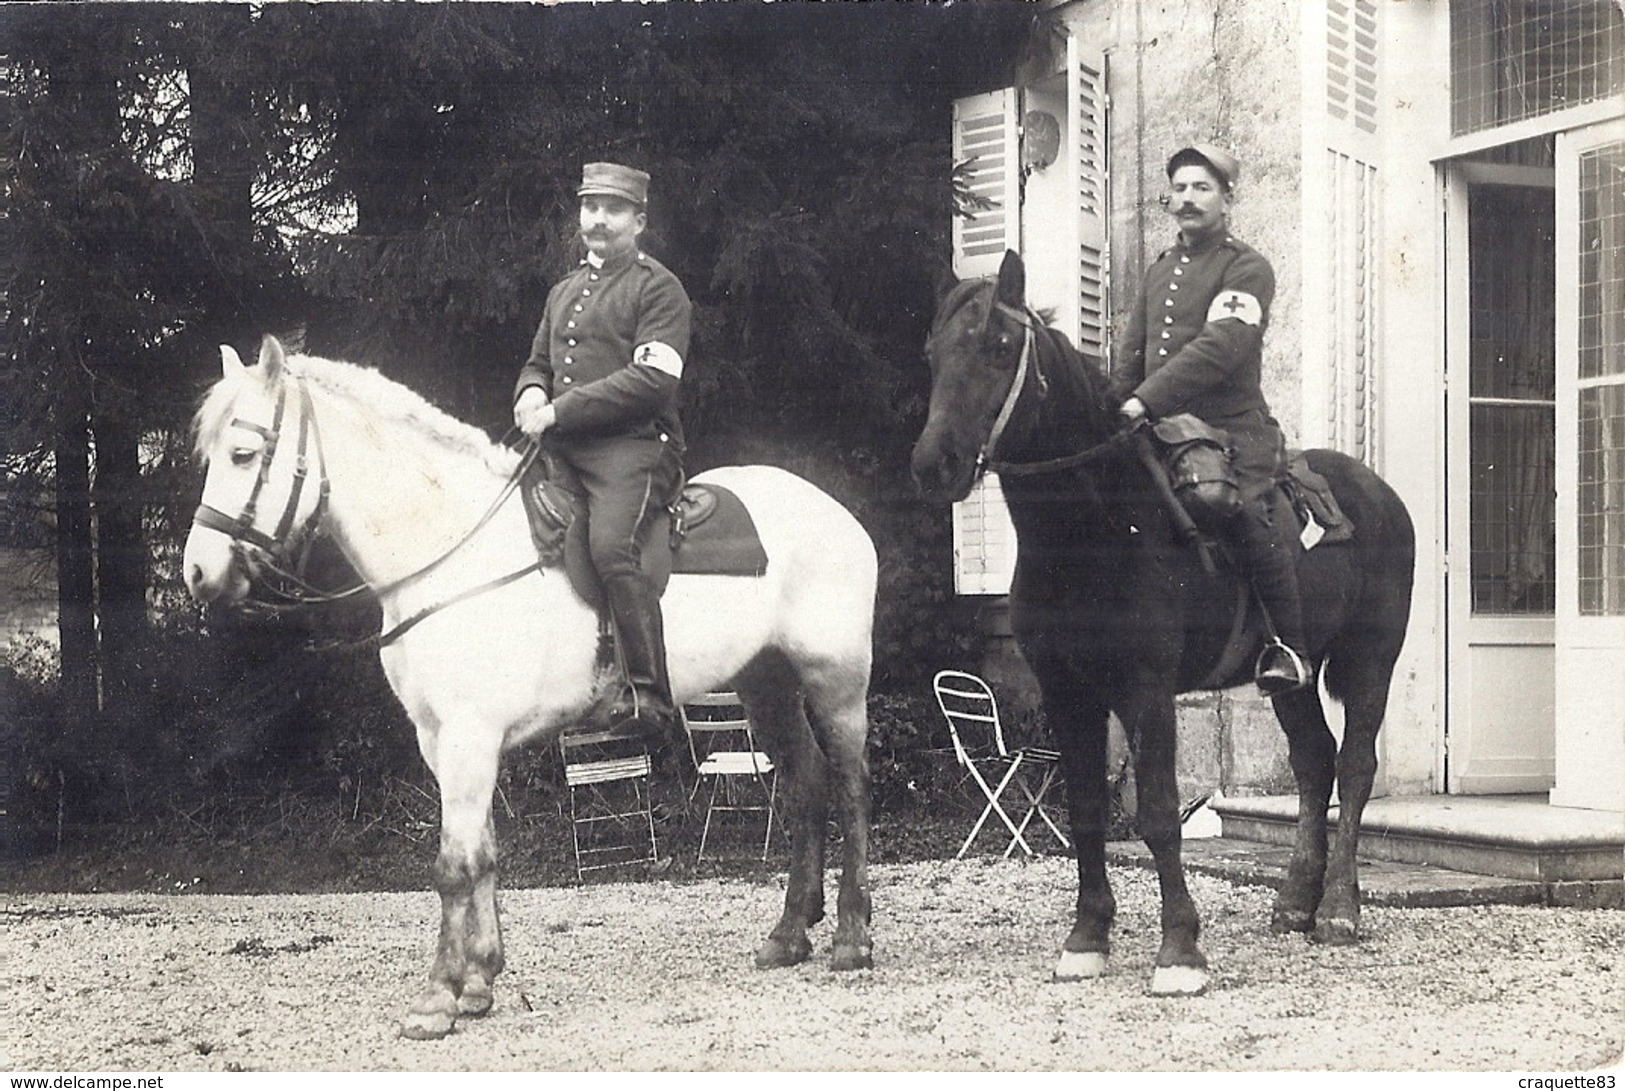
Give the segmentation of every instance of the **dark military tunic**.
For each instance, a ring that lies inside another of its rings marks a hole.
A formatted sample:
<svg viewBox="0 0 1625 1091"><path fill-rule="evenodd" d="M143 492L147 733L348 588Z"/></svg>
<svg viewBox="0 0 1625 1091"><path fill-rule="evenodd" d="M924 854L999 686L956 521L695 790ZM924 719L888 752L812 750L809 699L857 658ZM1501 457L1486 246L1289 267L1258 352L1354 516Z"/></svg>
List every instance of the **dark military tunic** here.
<svg viewBox="0 0 1625 1091"><path fill-rule="evenodd" d="M1252 248L1227 234L1188 247L1181 239L1149 268L1143 289L1113 363L1113 386L1140 399L1154 419L1185 411L1230 434L1236 449L1236 468L1245 492L1254 492L1279 476L1283 439L1261 390L1261 346L1275 289L1275 276L1267 260Z"/></svg>
<svg viewBox="0 0 1625 1091"><path fill-rule="evenodd" d="M680 282L663 264L634 249L597 267L585 262L552 288L528 358L514 387L515 400L529 386L540 386L551 398L557 419L543 436L554 478L586 500L589 546L598 575L606 580L638 573L641 547L662 509L674 500L682 482L683 435L678 414L679 378L690 341L692 306Z"/></svg>
<svg viewBox="0 0 1625 1091"><path fill-rule="evenodd" d="M608 260L601 269L584 262L551 289L529 356L515 384L514 399L529 385L541 386L554 403L557 420L550 432L561 438L660 437L681 446L683 438L677 411L678 376L653 359L633 360L634 351L653 342L668 346L681 362L689 350L692 305L680 282L662 263L635 250Z"/></svg>

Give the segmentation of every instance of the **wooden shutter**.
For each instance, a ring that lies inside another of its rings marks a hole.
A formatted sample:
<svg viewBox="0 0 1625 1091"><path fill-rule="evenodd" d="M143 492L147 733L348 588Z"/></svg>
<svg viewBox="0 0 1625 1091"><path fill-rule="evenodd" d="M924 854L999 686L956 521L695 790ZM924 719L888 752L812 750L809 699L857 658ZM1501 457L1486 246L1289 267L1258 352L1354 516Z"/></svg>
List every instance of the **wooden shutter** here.
<svg viewBox="0 0 1625 1091"><path fill-rule="evenodd" d="M1110 303L1107 293L1108 276L1107 219L1108 180L1106 71L1104 54L1069 36L1067 68L1069 142L1075 147L1074 165L1077 173L1078 243L1077 283L1078 323L1075 340L1080 351L1105 358L1109 347Z"/></svg>
<svg viewBox="0 0 1625 1091"><path fill-rule="evenodd" d="M953 270L960 279L995 275L1006 249L1020 249L1019 146L1017 128L1017 91L1012 87L957 100L954 109L953 163L970 162L969 185L974 194L992 203L992 208L977 210L973 218L955 217L953 229ZM955 593L962 595L1003 595L1009 592L1015 561L1015 535L996 475L988 475L975 485L967 498L953 506Z"/></svg>

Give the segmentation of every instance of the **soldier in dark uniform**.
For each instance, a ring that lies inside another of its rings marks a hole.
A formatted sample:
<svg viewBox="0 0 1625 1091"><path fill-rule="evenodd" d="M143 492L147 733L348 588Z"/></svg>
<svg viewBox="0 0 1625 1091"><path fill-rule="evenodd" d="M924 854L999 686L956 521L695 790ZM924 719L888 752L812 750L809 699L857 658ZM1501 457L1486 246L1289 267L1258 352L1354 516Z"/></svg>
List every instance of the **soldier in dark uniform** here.
<svg viewBox="0 0 1625 1091"><path fill-rule="evenodd" d="M641 544L682 486L683 435L677 409L678 388L691 333L691 302L674 273L639 250L638 239L647 225L647 173L614 163L587 163L580 188L579 229L588 253L584 262L552 288L529 355L514 387L515 426L531 437L544 436L554 478L584 501L590 554L603 586L626 674L621 692L611 706L611 730L618 736L658 742L676 732L676 718L667 671L659 595L640 567Z"/></svg>
<svg viewBox="0 0 1625 1091"><path fill-rule="evenodd" d="M1227 223L1240 163L1214 145L1199 144L1176 151L1166 166L1171 189L1165 205L1179 223L1178 241L1151 266L1113 366L1113 386L1123 398L1122 414L1131 420L1187 412L1228 433L1235 452L1234 466L1241 489L1242 509L1228 527L1240 563L1246 568L1274 626L1275 636L1257 662L1258 689L1267 696L1309 685L1313 673L1307 664L1289 514L1283 511L1275 484L1284 472L1284 439L1261 390L1261 346L1275 289L1274 272L1265 257L1231 235Z"/></svg>

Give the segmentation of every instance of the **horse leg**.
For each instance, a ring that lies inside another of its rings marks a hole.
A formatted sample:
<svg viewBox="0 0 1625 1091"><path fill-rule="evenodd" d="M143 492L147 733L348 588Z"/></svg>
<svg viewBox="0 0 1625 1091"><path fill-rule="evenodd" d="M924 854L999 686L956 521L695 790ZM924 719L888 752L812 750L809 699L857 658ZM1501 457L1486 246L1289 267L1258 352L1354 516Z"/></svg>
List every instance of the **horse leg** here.
<svg viewBox="0 0 1625 1091"><path fill-rule="evenodd" d="M1275 697L1273 706L1286 736L1299 801L1294 847L1285 883L1278 893L1273 906L1271 928L1277 932L1306 932L1313 929L1316 910L1321 901L1327 861L1327 814L1333 783L1336 743L1328 725L1317 689L1305 688Z"/></svg>
<svg viewBox="0 0 1625 1091"><path fill-rule="evenodd" d="M1337 836L1326 867L1325 890L1316 915L1313 939L1330 944L1350 944L1358 941L1360 901L1356 856L1361 818L1372 789L1377 766L1376 741L1386 708L1392 669L1392 657L1385 663L1380 661L1366 665L1349 681L1344 698L1345 716L1344 740L1336 759L1339 806Z"/></svg>
<svg viewBox="0 0 1625 1091"><path fill-rule="evenodd" d="M487 804L487 817L482 842L490 846L490 866L479 871L472 885L467 934L468 964L458 1002L459 1013L468 1016L482 1016L490 1010L494 997L494 979L504 970L505 960L496 898L497 878L494 821Z"/></svg>
<svg viewBox="0 0 1625 1091"><path fill-rule="evenodd" d="M1130 738L1137 741L1135 764L1138 799L1138 830L1154 858L1161 895L1161 942L1149 991L1154 995L1196 996L1208 986L1207 963L1197 943L1200 927L1196 906L1188 891L1182 861L1182 834L1179 816L1180 804L1176 773L1176 720L1172 693L1161 682L1141 684L1119 710Z"/></svg>
<svg viewBox="0 0 1625 1091"><path fill-rule="evenodd" d="M491 984L503 961L495 901L496 850L490 809L498 765L497 741L483 738L472 725L444 724L434 737L432 768L440 786L442 815L439 853L432 874L442 902L442 921L429 983L413 1002L399 1030L403 1038L438 1039L452 1032L459 1014L481 1014L490 1007Z"/></svg>
<svg viewBox="0 0 1625 1091"><path fill-rule="evenodd" d="M1108 818L1106 767L1108 709L1095 686L1085 686L1056 659L1035 667L1051 738L1061 755L1060 763L1078 874L1078 889L1074 922L1052 974L1054 981L1073 981L1100 977L1106 973L1115 905L1106 870L1105 835Z"/></svg>
<svg viewBox="0 0 1625 1091"><path fill-rule="evenodd" d="M761 742L779 771L784 822L791 842L789 868L783 913L753 957L757 968L786 967L804 962L812 952L807 930L824 917L823 873L825 861L828 787L826 766L802 707L802 696L792 672L778 658L765 655L747 667L734 681Z"/></svg>
<svg viewBox="0 0 1625 1091"><path fill-rule="evenodd" d="M872 968L871 900L868 876L869 839L872 792L867 753L868 723L866 705L868 663L855 667L836 666L818 673L807 672L803 679L817 734L834 775L843 844L843 862L837 904L837 924L832 945L831 966L836 972Z"/></svg>

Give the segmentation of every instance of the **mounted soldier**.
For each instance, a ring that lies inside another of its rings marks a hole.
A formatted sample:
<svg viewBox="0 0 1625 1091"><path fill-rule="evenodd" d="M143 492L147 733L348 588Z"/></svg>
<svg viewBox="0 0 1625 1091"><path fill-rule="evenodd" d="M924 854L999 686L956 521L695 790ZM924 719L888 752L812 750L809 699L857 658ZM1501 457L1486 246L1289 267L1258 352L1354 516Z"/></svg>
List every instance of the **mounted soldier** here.
<svg viewBox="0 0 1625 1091"><path fill-rule="evenodd" d="M1234 453L1233 466L1241 491L1241 509L1223 528L1234 547L1235 559L1248 574L1272 627L1272 637L1255 665L1256 684L1266 697L1311 685L1295 563L1294 522L1275 485L1285 472L1283 434L1261 390L1261 348L1275 289L1275 276L1267 259L1230 233L1228 220L1240 167L1236 157L1208 143L1177 150L1166 165L1171 190L1162 203L1179 224L1179 238L1150 268L1112 368L1112 384L1123 399L1120 412L1131 421L1186 412L1227 433Z"/></svg>
<svg viewBox="0 0 1625 1091"><path fill-rule="evenodd" d="M678 414L678 388L690 339L692 304L677 277L637 245L647 225L648 173L618 163L586 163L580 188L579 232L588 252L583 263L551 289L530 353L514 387L514 423L533 439L545 436L551 474L581 502L591 559L602 585L624 671L621 689L610 708L610 730L619 737L657 743L676 734L677 722L667 670L659 591L641 568L640 557L648 535L663 518L682 487L683 432Z"/></svg>

